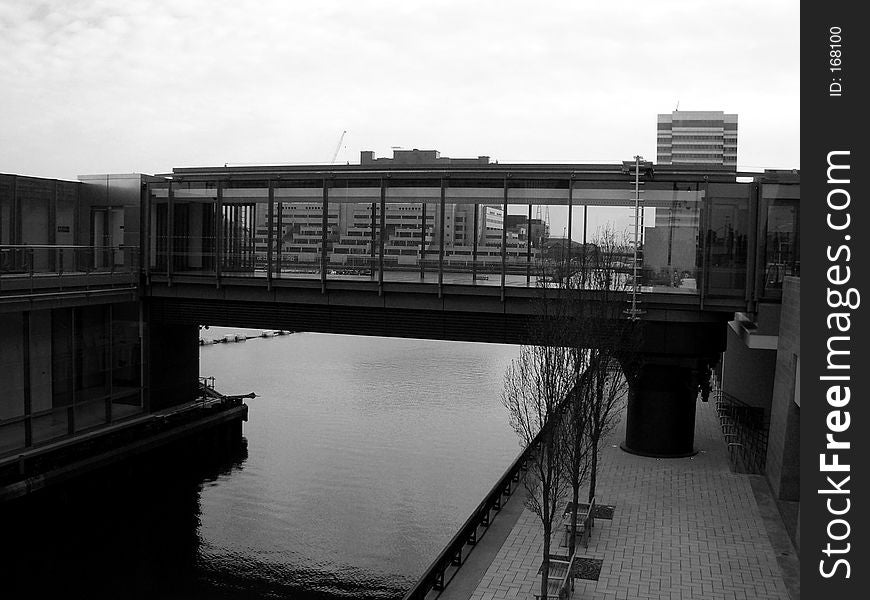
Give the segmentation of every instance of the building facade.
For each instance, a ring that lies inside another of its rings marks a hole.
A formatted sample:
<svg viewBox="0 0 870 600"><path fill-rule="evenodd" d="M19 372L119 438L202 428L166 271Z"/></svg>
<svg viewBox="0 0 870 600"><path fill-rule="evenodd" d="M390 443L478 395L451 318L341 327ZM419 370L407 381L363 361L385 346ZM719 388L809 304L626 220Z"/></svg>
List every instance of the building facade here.
<svg viewBox="0 0 870 600"><path fill-rule="evenodd" d="M722 111L680 111L676 110L669 114L659 114L657 126L657 164L666 165L694 164L699 165L718 165L736 168L737 162L737 114L727 114Z"/></svg>

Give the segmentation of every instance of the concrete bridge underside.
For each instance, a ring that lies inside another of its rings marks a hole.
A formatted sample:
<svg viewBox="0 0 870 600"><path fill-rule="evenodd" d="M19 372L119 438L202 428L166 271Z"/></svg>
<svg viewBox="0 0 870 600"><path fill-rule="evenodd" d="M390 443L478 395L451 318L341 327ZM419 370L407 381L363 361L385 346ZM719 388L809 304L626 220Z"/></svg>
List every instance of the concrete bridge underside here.
<svg viewBox="0 0 870 600"><path fill-rule="evenodd" d="M325 290L314 283L267 289L262 283L255 286L245 282L218 286L174 281L171 286L151 283L146 305L152 327L192 335L198 325L280 329L341 334L518 344L531 343L530 326L536 315L535 303L539 290L514 290L504 298L498 289L454 290L442 289L437 293L429 286L398 285L393 288L373 284ZM639 363L633 366L626 419L626 436L623 446L627 451L654 456L685 456L693 453L695 409L698 387L708 365L714 363L725 348L727 322L733 315L726 306L703 311L666 297L646 303ZM187 340L181 345L191 352L195 341Z"/></svg>

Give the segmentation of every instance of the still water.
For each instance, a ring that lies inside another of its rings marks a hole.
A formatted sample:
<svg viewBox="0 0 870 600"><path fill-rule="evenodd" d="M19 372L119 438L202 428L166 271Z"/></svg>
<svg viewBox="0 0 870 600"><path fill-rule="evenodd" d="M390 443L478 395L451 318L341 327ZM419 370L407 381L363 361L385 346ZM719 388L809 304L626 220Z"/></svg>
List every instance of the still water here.
<svg viewBox="0 0 870 600"><path fill-rule="evenodd" d="M296 333L289 336L202 347L201 375L216 377L216 388L227 394L255 392L244 429L245 445L232 455L201 466L138 472L106 482L98 479L27 509L29 514L17 520L11 540L23 551L7 562L24 592L49 585L89 597L194 598L398 598L416 580L520 450L499 400L503 371L518 349L511 346ZM214 328L201 332L206 339L221 337L230 330Z"/></svg>

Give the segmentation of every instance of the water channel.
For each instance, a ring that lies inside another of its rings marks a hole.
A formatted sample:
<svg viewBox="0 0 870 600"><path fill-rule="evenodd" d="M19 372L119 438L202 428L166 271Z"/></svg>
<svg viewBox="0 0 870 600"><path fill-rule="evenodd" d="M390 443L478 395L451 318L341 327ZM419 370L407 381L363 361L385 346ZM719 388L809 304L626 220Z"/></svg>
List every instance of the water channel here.
<svg viewBox="0 0 870 600"><path fill-rule="evenodd" d="M226 394L256 392L244 430L245 443L235 454L198 467L163 468L103 481L98 479L38 502L7 527L6 549L15 548L0 567L8 569L23 592L62 589L76 596L147 598L298 598L303 599L398 598L419 576L518 453L519 447L499 398L504 369L519 350L514 346L296 333L292 335L201 347L201 374L215 376L217 388ZM204 339L222 338L229 330L214 328L201 331Z"/></svg>

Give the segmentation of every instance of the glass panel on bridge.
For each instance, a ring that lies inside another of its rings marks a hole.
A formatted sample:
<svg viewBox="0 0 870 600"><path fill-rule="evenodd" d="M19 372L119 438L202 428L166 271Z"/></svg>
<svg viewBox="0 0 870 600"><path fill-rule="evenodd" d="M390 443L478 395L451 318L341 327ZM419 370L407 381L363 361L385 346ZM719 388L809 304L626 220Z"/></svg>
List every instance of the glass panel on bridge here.
<svg viewBox="0 0 870 600"><path fill-rule="evenodd" d="M377 277L380 243L380 210L381 188L379 179L368 179L356 180L340 179L331 182L328 192L325 236L326 278L334 280L372 280ZM322 251L323 240L322 213L318 212L316 225L318 254Z"/></svg>
<svg viewBox="0 0 870 600"><path fill-rule="evenodd" d="M274 278L319 279L323 270L322 257L323 180L305 180L303 181L285 181L273 182L273 193L275 204L273 208L273 242L272 271ZM257 241L258 255L264 262L267 257L268 225L268 214L264 213L257 230ZM329 218L330 207L327 212Z"/></svg>
<svg viewBox="0 0 870 600"><path fill-rule="evenodd" d="M629 290L636 278L639 292L698 294L700 266L698 247L700 227L700 209L704 195L703 186L696 183L647 182L639 186L636 213L634 185L628 184L602 184L592 185L588 182L575 182L572 199L571 239L574 244L581 263L592 256L591 252L607 237L615 247L620 258L618 268L624 275L623 283ZM584 267L578 266L573 269L583 271ZM635 255L635 236L637 240L637 252Z"/></svg>
<svg viewBox="0 0 870 600"><path fill-rule="evenodd" d="M750 198L752 191L752 184L728 184L710 183L708 189L708 199L703 208L708 212L704 220L706 227L704 246L706 263L705 270L705 294L711 297L744 297L746 293L747 262Z"/></svg>
<svg viewBox="0 0 870 600"><path fill-rule="evenodd" d="M768 299L781 298L784 277L789 276L800 276L799 209L799 186L765 183L762 187L762 208L759 212L761 237L763 244L761 268L761 297Z"/></svg>
<svg viewBox="0 0 870 600"><path fill-rule="evenodd" d="M411 180L401 179L391 181L386 189L383 248L384 281L400 281L438 283L438 250L441 188L439 180ZM446 214L445 227L449 227L451 240L453 235L455 215Z"/></svg>
<svg viewBox="0 0 870 600"><path fill-rule="evenodd" d="M514 179L509 181L508 194L508 212L505 218L506 265L505 285L512 286L563 285L568 274L568 233L567 226L569 190L567 180Z"/></svg>
<svg viewBox="0 0 870 600"><path fill-rule="evenodd" d="M504 220L504 179L480 180L465 180L452 178L445 190L445 206L443 222L444 268L443 284L501 285L502 247ZM433 235L437 249L442 236L441 220L439 212Z"/></svg>
<svg viewBox="0 0 870 600"><path fill-rule="evenodd" d="M263 245L258 252L256 234L259 225L261 230L266 220L268 204L268 183L264 181L252 182L236 182L230 181L225 184L222 190L222 200L218 222L220 228L218 250L218 259L221 275L231 277L266 277L266 253Z"/></svg>
<svg viewBox="0 0 870 600"><path fill-rule="evenodd" d="M148 220L147 224L148 240L148 260L147 264L149 272L158 273L168 273L169 240L168 199L169 182L165 183L152 183L147 186L148 202Z"/></svg>
<svg viewBox="0 0 870 600"><path fill-rule="evenodd" d="M173 219L175 231L173 238L173 274L182 275L205 275L214 276L216 272L216 261L215 256L217 221L216 215L217 187L215 182L182 182L173 184Z"/></svg>
<svg viewBox="0 0 870 600"><path fill-rule="evenodd" d="M57 193L57 203L55 213L55 243L59 246L66 246L66 248L58 248L56 252L55 269L60 273L66 273L78 270L86 270L77 262L83 262L79 256L83 252L77 252L72 246L77 244L76 212L78 202L78 197L75 188L67 186L58 186Z"/></svg>

